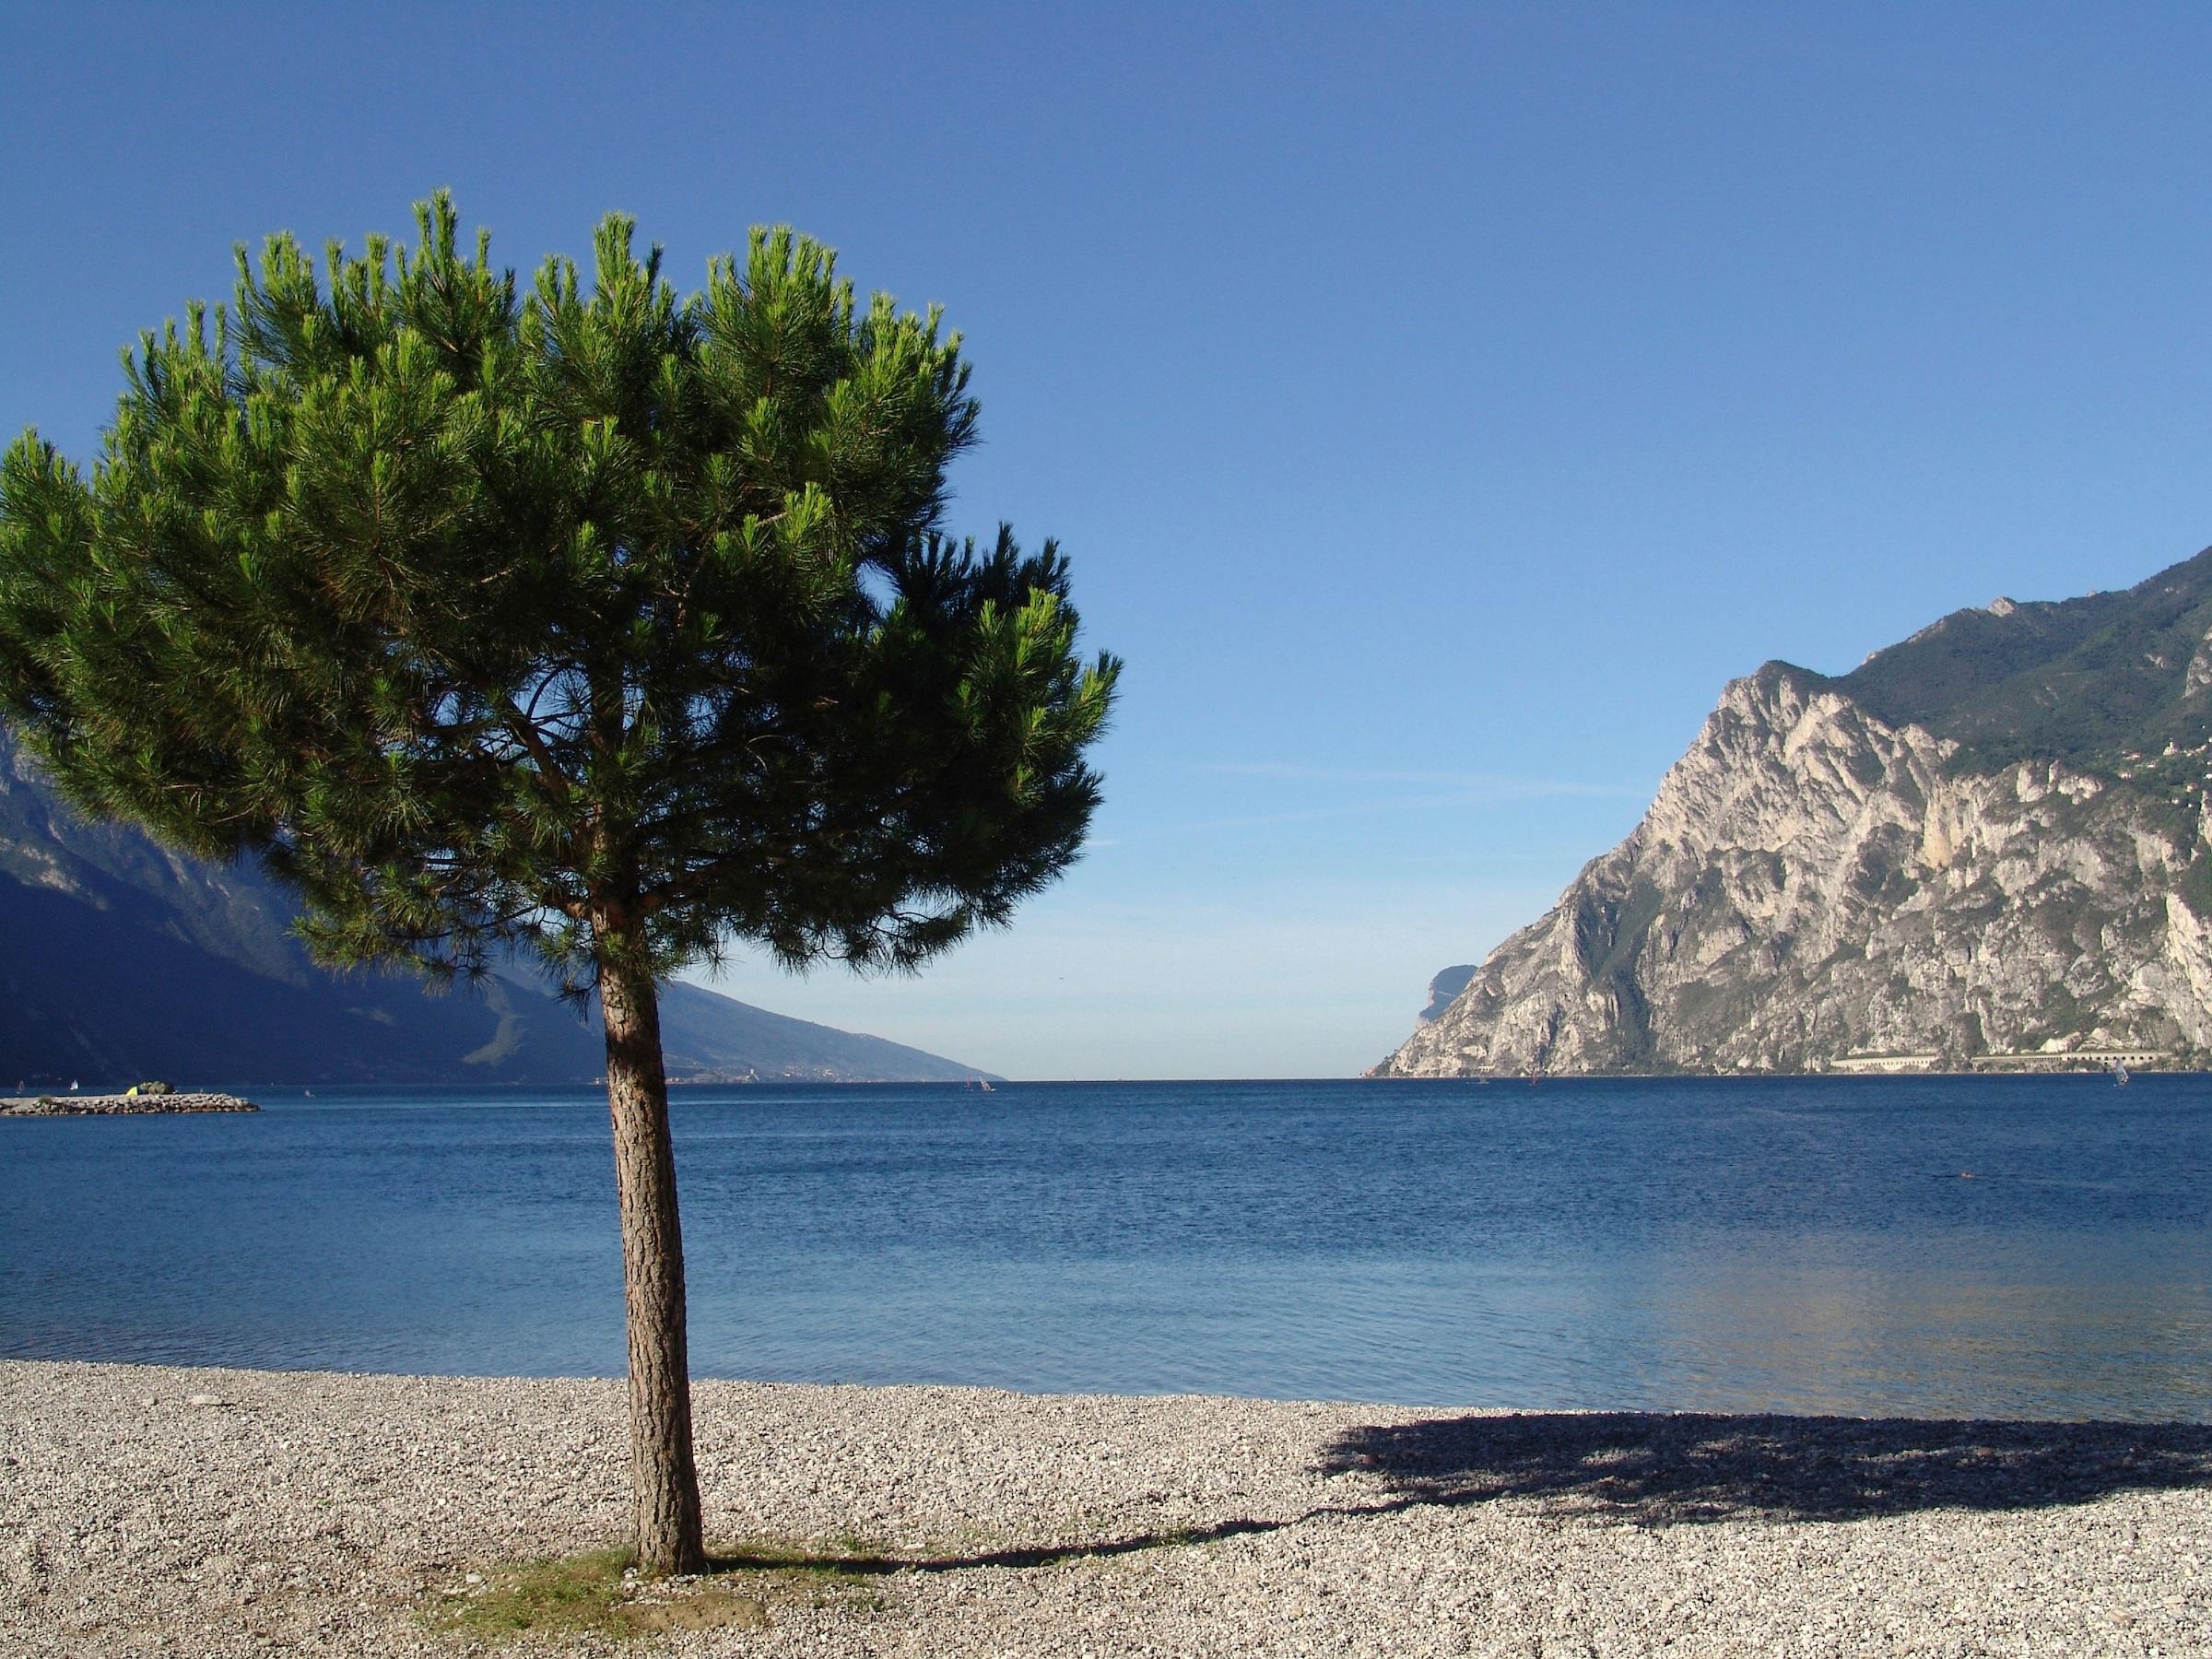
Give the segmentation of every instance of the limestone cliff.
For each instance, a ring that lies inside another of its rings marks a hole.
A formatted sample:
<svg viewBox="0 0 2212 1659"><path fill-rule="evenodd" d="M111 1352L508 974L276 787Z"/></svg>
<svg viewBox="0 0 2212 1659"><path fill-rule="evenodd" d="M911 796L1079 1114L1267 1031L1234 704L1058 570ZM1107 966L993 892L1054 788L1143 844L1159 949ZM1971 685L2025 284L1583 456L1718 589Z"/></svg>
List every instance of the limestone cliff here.
<svg viewBox="0 0 2212 1659"><path fill-rule="evenodd" d="M1628 841L1585 867L1551 912L1499 946L1459 994L1375 1070L1382 1076L1861 1068L1888 1062L1950 1066L2020 1064L2024 1056L2124 1053L2189 1065L2212 1055L2212 892L2205 793L2212 695L2212 553L2117 595L1959 614L1837 680L1777 663L1731 685Z"/></svg>

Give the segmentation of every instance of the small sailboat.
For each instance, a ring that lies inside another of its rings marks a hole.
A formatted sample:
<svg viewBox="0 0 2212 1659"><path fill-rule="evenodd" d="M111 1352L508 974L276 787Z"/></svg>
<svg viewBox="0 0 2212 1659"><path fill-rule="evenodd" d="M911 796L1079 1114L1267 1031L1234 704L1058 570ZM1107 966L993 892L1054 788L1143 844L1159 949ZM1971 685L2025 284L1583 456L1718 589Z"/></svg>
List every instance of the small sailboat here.
<svg viewBox="0 0 2212 1659"><path fill-rule="evenodd" d="M2126 1086L2130 1080L2130 1076L2124 1061L2115 1060L2112 1069L2113 1079L2115 1086Z"/></svg>

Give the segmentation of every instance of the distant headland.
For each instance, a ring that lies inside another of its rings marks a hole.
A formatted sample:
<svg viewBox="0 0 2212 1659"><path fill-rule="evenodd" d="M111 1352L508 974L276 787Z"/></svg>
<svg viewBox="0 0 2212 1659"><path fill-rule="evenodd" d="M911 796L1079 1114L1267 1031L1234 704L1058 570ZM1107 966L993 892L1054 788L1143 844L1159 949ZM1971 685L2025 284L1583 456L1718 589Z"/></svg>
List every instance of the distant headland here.
<svg viewBox="0 0 2212 1659"><path fill-rule="evenodd" d="M1628 1073L1868 1073L2202 1068L2212 1059L2212 549L2125 590L2053 603L2009 601L1954 613L1837 678L1776 662L1732 684L1629 840L1587 865L1547 915L1504 941L1477 970L1446 969L1414 1034L1370 1075L1413 1077Z"/></svg>

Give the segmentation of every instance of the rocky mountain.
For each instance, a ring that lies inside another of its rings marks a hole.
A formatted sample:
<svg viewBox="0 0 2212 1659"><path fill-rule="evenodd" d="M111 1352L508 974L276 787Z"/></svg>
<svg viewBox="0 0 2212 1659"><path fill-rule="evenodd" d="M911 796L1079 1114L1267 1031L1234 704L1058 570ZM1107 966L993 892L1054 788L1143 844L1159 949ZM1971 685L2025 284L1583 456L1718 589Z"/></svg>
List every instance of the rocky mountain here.
<svg viewBox="0 0 2212 1659"><path fill-rule="evenodd" d="M408 972L332 973L315 967L289 931L290 900L250 865L217 866L179 855L130 828L85 821L58 798L5 732L0 730L0 1091L83 1079L88 1087L147 1077L228 1082L495 1084L588 1082L604 1069L597 1018L566 1005L524 970L491 976L480 986L434 994ZM959 1081L989 1074L901 1045L771 1013L684 982L665 984L662 1016L669 1077L677 1081L776 1079Z"/></svg>
<svg viewBox="0 0 2212 1659"><path fill-rule="evenodd" d="M2201 1065L2212 1053L2212 549L2123 593L1958 612L1838 678L1776 662L1731 685L1628 841L1586 865L1549 913L1508 939L1374 1074L1392 1077L1676 1071L1953 1069L2107 1063Z"/></svg>
<svg viewBox="0 0 2212 1659"><path fill-rule="evenodd" d="M1478 964L1468 963L1451 966L1440 971L1430 982L1428 1003L1417 1018L1417 1024L1425 1025L1440 1018L1472 980L1478 970Z"/></svg>

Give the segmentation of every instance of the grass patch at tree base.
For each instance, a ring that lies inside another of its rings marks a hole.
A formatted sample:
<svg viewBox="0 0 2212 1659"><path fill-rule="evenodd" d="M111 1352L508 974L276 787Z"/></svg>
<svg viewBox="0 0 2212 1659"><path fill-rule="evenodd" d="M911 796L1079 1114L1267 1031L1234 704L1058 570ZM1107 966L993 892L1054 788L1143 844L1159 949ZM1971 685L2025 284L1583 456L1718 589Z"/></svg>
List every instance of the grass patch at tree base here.
<svg viewBox="0 0 2212 1659"><path fill-rule="evenodd" d="M774 1541L735 1542L710 1548L708 1573L665 1581L644 1577L636 1571L633 1551L611 1548L489 1567L439 1593L424 1615L432 1630L494 1641L531 1635L585 1633L617 1639L724 1628L767 1629L772 1624L773 1601L819 1603L827 1596L875 1607L881 1599L866 1583L908 1564L860 1539L849 1537L826 1549Z"/></svg>
<svg viewBox="0 0 2212 1659"><path fill-rule="evenodd" d="M433 1630L493 1641L535 1634L587 1633L619 1638L720 1628L767 1628L772 1620L765 1599L706 1579L663 1583L642 1579L633 1571L634 1556L629 1550L606 1549L558 1558L542 1558L469 1575L476 1583L445 1591L426 1616Z"/></svg>

